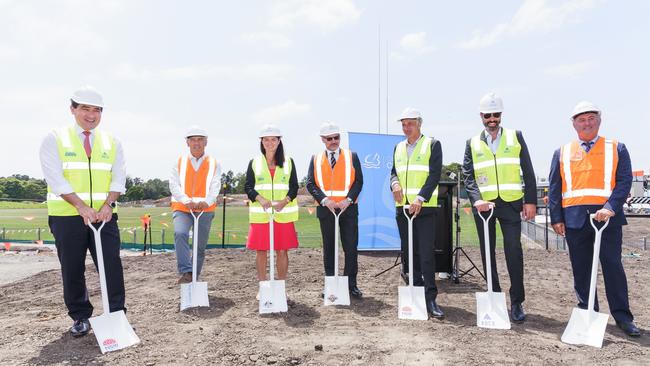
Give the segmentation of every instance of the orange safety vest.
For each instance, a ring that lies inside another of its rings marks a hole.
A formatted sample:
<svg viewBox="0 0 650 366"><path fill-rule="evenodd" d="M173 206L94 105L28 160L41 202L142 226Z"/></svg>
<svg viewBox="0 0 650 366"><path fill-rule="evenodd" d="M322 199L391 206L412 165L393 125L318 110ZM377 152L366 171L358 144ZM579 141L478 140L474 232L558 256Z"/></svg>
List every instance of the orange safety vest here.
<svg viewBox="0 0 650 366"><path fill-rule="evenodd" d="M330 164L328 154L322 152L314 156L315 180L317 185L328 197L336 202L340 202L346 198L355 179L355 170L352 163L352 154L350 150L344 149L340 149L340 155L333 170Z"/></svg>
<svg viewBox="0 0 650 366"><path fill-rule="evenodd" d="M178 161L179 178L181 183L181 190L195 202L205 201L209 190L210 184L216 171L217 163L214 158L207 156L204 158L198 170L194 170L189 156L181 156ZM189 212L186 206L180 202L176 201L172 195L171 206L173 211L178 211ZM207 212L211 212L215 210L216 206L216 202L203 211Z"/></svg>
<svg viewBox="0 0 650 366"><path fill-rule="evenodd" d="M562 179L562 207L567 207L579 205L602 205L607 202L615 186L616 169L618 162L617 141L600 136L589 152L585 152L580 141L573 141L563 146L560 151L560 172Z"/></svg>

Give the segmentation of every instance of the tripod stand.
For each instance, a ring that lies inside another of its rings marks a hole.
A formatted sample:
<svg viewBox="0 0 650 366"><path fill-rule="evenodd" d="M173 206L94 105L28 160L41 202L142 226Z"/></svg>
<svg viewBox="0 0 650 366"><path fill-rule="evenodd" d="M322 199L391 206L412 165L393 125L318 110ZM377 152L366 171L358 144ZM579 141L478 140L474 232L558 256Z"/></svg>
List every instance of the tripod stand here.
<svg viewBox="0 0 650 366"><path fill-rule="evenodd" d="M456 284L460 283L460 278L466 275L471 275L470 271L475 270L485 279L484 275L464 250L460 244L460 234L461 230L460 223L460 216L459 212L460 208L460 171L458 175L452 171L448 173L449 178L456 181L456 208L454 216L454 220L456 227L456 236L455 247L452 253L453 259L453 267L451 277L452 281ZM471 268L462 271L459 267L459 261L461 253L471 264Z"/></svg>

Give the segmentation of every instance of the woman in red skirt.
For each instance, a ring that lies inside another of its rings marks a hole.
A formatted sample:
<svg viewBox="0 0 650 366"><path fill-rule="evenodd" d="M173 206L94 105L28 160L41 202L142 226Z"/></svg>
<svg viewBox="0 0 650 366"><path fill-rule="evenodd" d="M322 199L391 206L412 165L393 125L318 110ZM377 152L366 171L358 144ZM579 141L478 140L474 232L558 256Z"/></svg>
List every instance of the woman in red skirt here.
<svg viewBox="0 0 650 366"><path fill-rule="evenodd" d="M276 256L277 279L282 280L286 279L288 270L288 256L287 249L299 247L294 223L298 218L298 207L296 198L299 187L293 159L285 156L280 131L275 125L267 125L259 133L261 154L251 160L248 165L246 178L245 191L250 201L249 210L249 216L250 226L247 244L248 249L256 250L256 265L258 280L263 281L267 279L266 260L270 245L269 236L269 217L267 210L272 206L274 210L274 248Z"/></svg>

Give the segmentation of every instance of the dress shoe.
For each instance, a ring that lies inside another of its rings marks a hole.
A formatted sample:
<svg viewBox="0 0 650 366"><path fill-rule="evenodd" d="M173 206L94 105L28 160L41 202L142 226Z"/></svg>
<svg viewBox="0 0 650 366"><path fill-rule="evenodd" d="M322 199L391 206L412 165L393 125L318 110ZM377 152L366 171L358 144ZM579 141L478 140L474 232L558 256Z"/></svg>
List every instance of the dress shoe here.
<svg viewBox="0 0 650 366"><path fill-rule="evenodd" d="M80 337L85 335L89 332L90 328L90 324L88 320L89 319L82 319L80 320L76 320L73 325L70 329L70 334L74 337Z"/></svg>
<svg viewBox="0 0 650 366"><path fill-rule="evenodd" d="M187 272L182 274L177 283L180 284L191 283L192 281L192 272Z"/></svg>
<svg viewBox="0 0 650 366"><path fill-rule="evenodd" d="M432 300L427 302L426 307L427 305L427 310L430 315L435 318L442 318L444 317L444 313L434 300Z"/></svg>
<svg viewBox="0 0 650 366"><path fill-rule="evenodd" d="M363 295L362 291L355 285L351 287L350 286L349 291L350 295L356 298L361 298Z"/></svg>
<svg viewBox="0 0 650 366"><path fill-rule="evenodd" d="M619 322L617 321L616 323L619 328L625 332L628 336L633 337L639 337L640 335L640 331L638 327L631 321L627 322Z"/></svg>
<svg viewBox="0 0 650 366"><path fill-rule="evenodd" d="M525 321L526 315L524 311L523 307L521 303L517 304L513 304L511 307L511 317L513 322L518 323L522 323Z"/></svg>

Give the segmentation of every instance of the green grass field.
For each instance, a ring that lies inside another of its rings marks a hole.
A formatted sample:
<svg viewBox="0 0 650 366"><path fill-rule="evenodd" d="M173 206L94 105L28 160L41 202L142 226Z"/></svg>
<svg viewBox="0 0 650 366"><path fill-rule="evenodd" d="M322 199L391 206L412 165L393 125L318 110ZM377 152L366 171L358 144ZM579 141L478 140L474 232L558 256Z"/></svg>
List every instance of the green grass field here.
<svg viewBox="0 0 650 366"><path fill-rule="evenodd" d="M0 208L0 239L8 241L14 240L29 241L39 240L53 241L47 222L47 210L43 208L32 208L43 206L27 204L24 208ZM120 208L118 213L120 230L123 243L130 243L143 244L144 235L139 218L145 214L150 214L152 218L152 229L153 243L173 244L173 229L171 211L167 208ZM248 212L246 207L227 207L225 227L225 245L241 245L245 244L248 231ZM321 237L319 225L313 207L311 215L306 207L301 207L300 212L300 218L296 226L301 247L321 247ZM472 216L461 209L461 245L466 246L478 246L478 241L475 225ZM209 240L209 244L222 244L222 211L220 207L215 215ZM501 232L497 229L497 244L501 246Z"/></svg>

